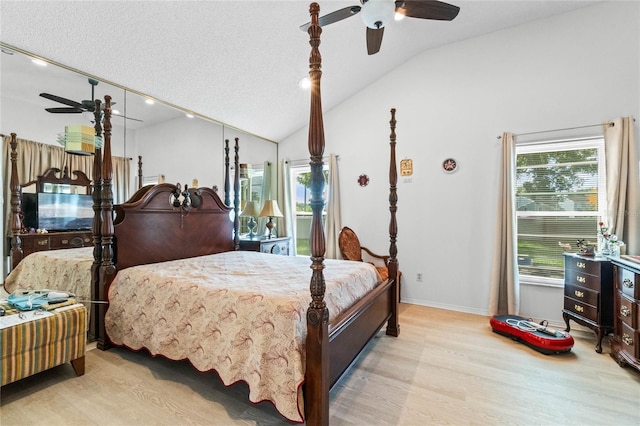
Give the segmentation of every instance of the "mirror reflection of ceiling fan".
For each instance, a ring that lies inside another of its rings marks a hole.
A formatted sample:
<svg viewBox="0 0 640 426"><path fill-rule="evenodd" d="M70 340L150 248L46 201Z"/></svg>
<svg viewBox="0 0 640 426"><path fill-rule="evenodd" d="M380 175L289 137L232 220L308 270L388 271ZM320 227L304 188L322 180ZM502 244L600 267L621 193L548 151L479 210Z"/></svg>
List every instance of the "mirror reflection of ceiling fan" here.
<svg viewBox="0 0 640 426"><path fill-rule="evenodd" d="M61 107L45 108L46 111L52 113L64 113L81 114L86 112L93 113L95 109L94 93L95 86L99 83L96 79L89 78L88 81L91 86L91 99L78 102L65 98L47 93L40 93L40 96L53 101L66 105L68 107ZM141 120L114 113L112 116L117 117L121 117L130 120L141 122L143 121ZM110 104L115 106L115 101ZM93 120L93 115L89 118Z"/></svg>
<svg viewBox="0 0 640 426"><path fill-rule="evenodd" d="M447 21L451 21L458 15L460 7L439 1L423 0L361 0L361 5L350 6L330 13L319 18L319 25L323 27L360 13L363 21L367 27L366 32L367 51L369 55L377 54L380 49L385 26L392 20L396 14L414 18ZM307 23L299 28L306 32L311 24Z"/></svg>

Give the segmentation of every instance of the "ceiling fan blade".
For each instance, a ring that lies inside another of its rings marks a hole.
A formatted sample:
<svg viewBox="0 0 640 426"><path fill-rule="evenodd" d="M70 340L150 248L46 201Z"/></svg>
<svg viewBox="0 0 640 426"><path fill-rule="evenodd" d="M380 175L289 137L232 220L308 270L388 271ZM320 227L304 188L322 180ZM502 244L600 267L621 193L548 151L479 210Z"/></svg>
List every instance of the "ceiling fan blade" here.
<svg viewBox="0 0 640 426"><path fill-rule="evenodd" d="M70 106L76 108L81 108L82 106L80 103L64 98L54 95L46 93L41 93L40 96L50 100Z"/></svg>
<svg viewBox="0 0 640 426"><path fill-rule="evenodd" d="M322 27L339 21L347 18L356 14L360 12L361 6L357 5L344 8L330 13L319 18L319 25ZM310 26L310 22L309 22L299 27L301 30L306 32Z"/></svg>
<svg viewBox="0 0 640 426"><path fill-rule="evenodd" d="M382 41L384 31L384 27L378 29L374 29L367 27L366 32L367 50L369 55L377 54L380 49Z"/></svg>
<svg viewBox="0 0 640 426"><path fill-rule="evenodd" d="M58 108L45 108L46 111L52 113L80 113L84 112L84 110L79 108L71 107L60 107Z"/></svg>
<svg viewBox="0 0 640 426"><path fill-rule="evenodd" d="M403 14L408 17L426 19L451 21L458 15L460 8L457 6L438 1L422 0L399 0L395 2L396 6L396 11Z"/></svg>

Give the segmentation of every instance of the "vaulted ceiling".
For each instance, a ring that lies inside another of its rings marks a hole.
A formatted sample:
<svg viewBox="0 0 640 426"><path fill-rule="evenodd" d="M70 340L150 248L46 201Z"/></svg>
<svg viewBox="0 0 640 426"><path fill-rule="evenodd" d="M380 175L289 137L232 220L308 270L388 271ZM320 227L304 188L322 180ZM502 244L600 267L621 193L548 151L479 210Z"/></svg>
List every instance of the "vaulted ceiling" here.
<svg viewBox="0 0 640 426"><path fill-rule="evenodd" d="M104 79L257 135L277 141L307 125L309 93L298 88L297 81L308 73L309 44L307 35L298 28L309 20L309 1L84 1L0 1L0 42ZM427 50L593 4L589 1L449 1L461 8L460 13L453 21L431 21L408 18L386 26L380 53L369 56L366 50L364 25L358 15L324 27L320 47L323 59L323 106L326 111L345 100L413 57ZM320 1L321 16L344 7L359 4L358 0ZM59 83L42 81L53 92Z"/></svg>

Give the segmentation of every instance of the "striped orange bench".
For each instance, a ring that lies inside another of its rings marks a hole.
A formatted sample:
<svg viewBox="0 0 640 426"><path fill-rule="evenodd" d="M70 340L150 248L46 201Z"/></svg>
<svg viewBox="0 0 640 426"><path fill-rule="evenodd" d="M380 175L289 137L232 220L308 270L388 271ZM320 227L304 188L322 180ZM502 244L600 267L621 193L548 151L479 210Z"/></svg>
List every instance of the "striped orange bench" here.
<svg viewBox="0 0 640 426"><path fill-rule="evenodd" d="M15 325L9 326L0 330L2 379L1 386L10 383L67 362L71 362L75 372L79 376L84 374L85 366L85 356L87 329L87 310L82 304L59 312L52 311L53 315Z"/></svg>

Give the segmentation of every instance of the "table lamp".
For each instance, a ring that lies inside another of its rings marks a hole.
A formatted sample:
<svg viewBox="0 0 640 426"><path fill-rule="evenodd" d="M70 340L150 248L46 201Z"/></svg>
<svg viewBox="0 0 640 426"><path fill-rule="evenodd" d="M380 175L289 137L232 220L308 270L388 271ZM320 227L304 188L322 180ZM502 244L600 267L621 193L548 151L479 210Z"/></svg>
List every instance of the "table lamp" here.
<svg viewBox="0 0 640 426"><path fill-rule="evenodd" d="M273 217L284 217L279 208L276 200L266 200L264 204L263 208L259 216L262 217L269 217L269 220L266 226L269 230L268 238L270 239L272 236L272 232L275 225L272 220Z"/></svg>
<svg viewBox="0 0 640 426"><path fill-rule="evenodd" d="M247 226L249 230L249 238L252 239L255 237L254 230L256 223L254 219L255 216L258 216L258 209L257 205L255 201L247 201L244 210L240 214L241 217L250 217L249 221L247 222Z"/></svg>

